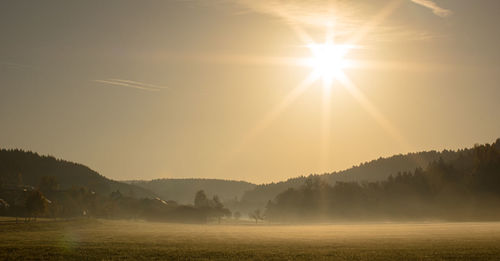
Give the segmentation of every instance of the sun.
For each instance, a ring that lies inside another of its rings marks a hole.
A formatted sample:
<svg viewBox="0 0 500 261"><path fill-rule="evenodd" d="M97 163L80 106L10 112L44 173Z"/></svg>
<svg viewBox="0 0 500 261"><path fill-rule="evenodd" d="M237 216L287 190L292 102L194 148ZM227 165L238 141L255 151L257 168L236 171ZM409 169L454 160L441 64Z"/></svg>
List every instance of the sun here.
<svg viewBox="0 0 500 261"><path fill-rule="evenodd" d="M331 43L324 43L320 44L315 43L307 45L307 46L311 53L311 57L307 59L306 64L309 67L313 69L312 73L315 77L313 78L322 79L324 86L330 86L334 79L338 79L343 73L343 70L348 66L348 62L345 56L349 52L349 47L344 45L340 45Z"/></svg>

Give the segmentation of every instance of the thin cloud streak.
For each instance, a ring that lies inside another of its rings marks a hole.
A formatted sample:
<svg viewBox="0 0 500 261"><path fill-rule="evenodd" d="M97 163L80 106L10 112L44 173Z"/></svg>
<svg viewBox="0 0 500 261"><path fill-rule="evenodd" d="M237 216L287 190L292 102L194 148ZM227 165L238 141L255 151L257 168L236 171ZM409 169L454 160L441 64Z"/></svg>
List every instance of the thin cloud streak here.
<svg viewBox="0 0 500 261"><path fill-rule="evenodd" d="M303 36L298 28L303 27L322 28L329 24L333 24L336 28L335 37L348 37L358 31L367 21L366 17L370 17L379 12L379 6L392 2L389 0L378 1L368 0L353 0L349 1L343 0L219 0L218 3L232 3L241 8L246 12L252 12L269 15L273 16L282 20L290 26L299 36L304 41ZM394 27L387 24L379 24L376 28L372 28L370 34L370 38L374 40L381 39L390 39L386 36L398 36L403 31L414 35L406 36L413 39L418 40L422 33L430 34L427 32L422 32L421 29L408 27L403 29ZM406 4L409 5L419 5L431 11L436 15L440 17L446 17L452 15L452 11L441 7L433 0L397 0L396 5ZM397 41L397 38L389 38Z"/></svg>
<svg viewBox="0 0 500 261"><path fill-rule="evenodd" d="M14 69L32 69L35 67L28 65L23 64L8 62L0 61L0 67L4 67Z"/></svg>
<svg viewBox="0 0 500 261"><path fill-rule="evenodd" d="M417 4L432 10L433 13L441 17L446 17L452 15L453 13L451 10L445 9L441 7L434 2L435 1L427 0L410 0L413 2Z"/></svg>
<svg viewBox="0 0 500 261"><path fill-rule="evenodd" d="M134 81L121 79L106 79L104 80L93 80L93 82L95 82L108 85L118 86L131 88L148 91L159 91L163 89L167 89L167 87L151 84Z"/></svg>
<svg viewBox="0 0 500 261"><path fill-rule="evenodd" d="M140 82L130 80L116 79L109 79L110 81L126 83L127 84L129 84L141 86L149 88L158 89L168 89L168 87L152 84Z"/></svg>
<svg viewBox="0 0 500 261"><path fill-rule="evenodd" d="M340 25L347 31L359 23L358 18L365 6L365 1L347 2L343 1L317 0L233 0L226 0L226 2L233 2L249 11L271 15L279 18L290 24L308 25L317 26L323 26L329 23L333 23L336 25Z"/></svg>
<svg viewBox="0 0 500 261"><path fill-rule="evenodd" d="M378 9L382 1L362 0L353 1L335 0L239 0L219 0L219 2L226 2L233 3L242 7L249 11L266 14L278 17L292 24L323 26L328 23L333 23L342 27L349 31L363 23L362 17L370 16L370 13ZM398 0L402 3L413 3L424 7L430 10L435 14L439 16L444 17L451 15L452 11L441 7L433 0Z"/></svg>

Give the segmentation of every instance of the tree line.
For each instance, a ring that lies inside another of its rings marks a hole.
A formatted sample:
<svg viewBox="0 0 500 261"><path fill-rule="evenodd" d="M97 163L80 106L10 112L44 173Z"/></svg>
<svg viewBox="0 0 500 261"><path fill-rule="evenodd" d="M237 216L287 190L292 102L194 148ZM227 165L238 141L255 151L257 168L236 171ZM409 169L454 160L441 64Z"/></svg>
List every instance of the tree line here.
<svg viewBox="0 0 500 261"><path fill-rule="evenodd" d="M412 171L419 167L424 168L429 164L442 158L446 162L458 159L458 153L469 151L467 149L456 151L449 150L437 151L428 151L395 155L385 158L380 158L354 166L345 170L319 174L312 174L316 177L319 177L326 182L333 185L337 182L348 182L361 181L374 182L386 180L391 174L395 175L398 171L405 172ZM265 206L269 199L273 199L279 194L289 188L300 188L309 176L300 176L292 178L280 182L258 185L244 193L238 205L241 208L261 208Z"/></svg>
<svg viewBox="0 0 500 261"><path fill-rule="evenodd" d="M401 172L396 175L392 175L384 181L378 182L337 182L332 186L319 176L309 176L303 185L298 188L290 188L281 193L273 200L268 202L265 214L267 219L271 221L307 221L396 219L401 220L430 219L461 220L500 220L500 161L500 138L494 144L476 145L473 149L460 151L455 159L447 162L441 158L430 163L426 169L417 168L413 171Z"/></svg>
<svg viewBox="0 0 500 261"><path fill-rule="evenodd" d="M84 187L74 187L67 189L60 189L56 179L50 176L41 177L39 185L35 187L19 184L15 186L4 187L0 185L0 215L16 217L16 221L23 218L25 222L35 220L39 217L58 219L83 218L136 219L155 221L184 222L193 223L220 222L222 218L232 217L231 211L225 207L216 195L209 199L203 190L198 191L195 196L194 204L181 205L174 201L166 201L159 198L138 198L122 194L119 190L112 192L108 195L103 195Z"/></svg>

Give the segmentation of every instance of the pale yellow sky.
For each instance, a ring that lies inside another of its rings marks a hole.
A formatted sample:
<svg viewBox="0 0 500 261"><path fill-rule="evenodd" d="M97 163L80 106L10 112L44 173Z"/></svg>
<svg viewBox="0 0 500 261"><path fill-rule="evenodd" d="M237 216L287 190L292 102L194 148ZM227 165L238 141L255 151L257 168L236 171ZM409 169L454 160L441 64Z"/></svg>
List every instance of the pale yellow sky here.
<svg viewBox="0 0 500 261"><path fill-rule="evenodd" d="M477 2L462 0L426 1L422 0L368 1L191 1L94 1L72 2L51 0L42 2L22 1L0 2L0 147L5 148L21 148L82 163L113 179L144 179L177 177L216 178L246 180L259 183L277 181L296 176L340 170L382 156L432 149L455 149L492 141L500 136L499 106L500 36L496 11L500 8L500 2L492 0ZM329 96L325 96L321 81L314 82L291 100L289 95L312 72L310 68L284 63L282 58L310 58L304 35L316 42L325 41L325 24L334 25L334 39L338 44L356 38L355 46L345 57L371 66L343 69L359 96L335 79ZM325 110L325 99L331 106Z"/></svg>

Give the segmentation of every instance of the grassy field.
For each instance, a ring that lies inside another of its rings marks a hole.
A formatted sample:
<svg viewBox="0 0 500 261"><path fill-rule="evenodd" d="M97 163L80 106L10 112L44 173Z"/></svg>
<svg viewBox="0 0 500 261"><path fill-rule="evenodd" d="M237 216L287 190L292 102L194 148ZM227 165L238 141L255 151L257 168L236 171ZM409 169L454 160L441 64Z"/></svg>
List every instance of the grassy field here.
<svg viewBox="0 0 500 261"><path fill-rule="evenodd" d="M295 259L318 260L483 260L500 260L500 223L412 223L408 224L396 223L313 225L304 226L255 224L225 225L195 225L99 220L81 220L77 221L41 221L29 224L0 223L0 260L56 259L99 260L131 259L190 260L194 259L271 260Z"/></svg>

